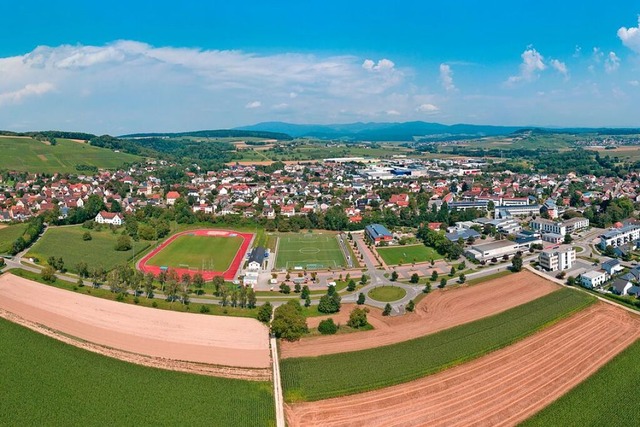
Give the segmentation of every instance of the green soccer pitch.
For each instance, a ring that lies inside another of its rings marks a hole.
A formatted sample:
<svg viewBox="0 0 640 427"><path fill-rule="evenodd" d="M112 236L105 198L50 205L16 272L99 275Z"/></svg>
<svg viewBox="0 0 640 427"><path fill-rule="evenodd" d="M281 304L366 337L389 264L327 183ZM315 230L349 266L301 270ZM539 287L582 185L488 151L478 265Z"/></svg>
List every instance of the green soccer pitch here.
<svg viewBox="0 0 640 427"><path fill-rule="evenodd" d="M339 245L337 235L330 233L321 233L280 234L279 236L276 263L276 268L297 269L295 268L312 269L333 268L346 266L346 261L342 251Z"/></svg>
<svg viewBox="0 0 640 427"><path fill-rule="evenodd" d="M165 266L171 268L185 268L195 270L201 269L206 270L227 271L244 240L240 237L227 237L205 236L185 234L178 237L149 260L147 264L153 266Z"/></svg>

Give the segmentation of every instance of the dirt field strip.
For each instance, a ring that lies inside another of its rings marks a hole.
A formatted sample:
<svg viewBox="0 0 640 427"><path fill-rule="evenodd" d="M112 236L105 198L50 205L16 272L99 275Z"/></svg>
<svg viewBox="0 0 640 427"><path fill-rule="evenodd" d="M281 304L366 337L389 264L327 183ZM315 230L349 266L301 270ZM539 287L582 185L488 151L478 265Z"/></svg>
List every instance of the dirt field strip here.
<svg viewBox="0 0 640 427"><path fill-rule="evenodd" d="M254 319L181 313L123 304L63 290L41 284L9 274L5 274L0 277L0 308L28 321L58 332L99 346L154 358L199 364L270 370L270 357L268 328Z"/></svg>
<svg viewBox="0 0 640 427"><path fill-rule="evenodd" d="M282 342L280 348L281 358L308 357L354 351L383 346L413 339L502 312L541 297L560 288L556 285L527 271L514 275L510 275L472 286L466 286L442 291L437 289L423 299L417 306L414 314L396 317L383 317L380 310L372 309L369 315L370 322L375 328L374 330L349 334L306 338L294 343ZM345 323L352 306L345 306L340 313L332 317L339 323ZM316 320L309 319L308 323L312 328Z"/></svg>
<svg viewBox="0 0 640 427"><path fill-rule="evenodd" d="M577 385L640 337L640 321L638 317L612 306L601 303L597 303L589 308L541 332L513 345L471 362L416 381L372 392L316 402L288 405L286 409L289 426L337 426L341 425L364 426L407 426L418 425L441 426L498 425L505 426L515 425L532 415Z"/></svg>

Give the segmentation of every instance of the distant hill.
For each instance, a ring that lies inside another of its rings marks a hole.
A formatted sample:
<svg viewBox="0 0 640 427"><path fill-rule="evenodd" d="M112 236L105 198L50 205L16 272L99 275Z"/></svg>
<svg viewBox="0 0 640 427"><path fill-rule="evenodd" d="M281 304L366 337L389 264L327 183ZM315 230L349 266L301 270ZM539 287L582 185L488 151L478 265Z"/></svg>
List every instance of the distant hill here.
<svg viewBox="0 0 640 427"><path fill-rule="evenodd" d="M444 140L454 138L476 138L485 136L506 135L521 129L521 127L493 126L462 124L448 125L418 121L399 123L361 123L318 125L304 125L279 122L266 122L238 128L240 130L263 131L269 131L285 133L295 137L311 137L323 139L339 139L359 141L367 140L372 141L404 141L427 140Z"/></svg>
<svg viewBox="0 0 640 427"><path fill-rule="evenodd" d="M448 125L419 121L396 123L379 122L319 125L315 124L294 124L282 122L265 122L237 128L239 130L280 132L296 137L310 137L322 139L336 139L358 141L444 141L454 139L471 139L488 136L496 136L528 133L532 132L540 134L567 133L578 134L591 133L617 135L632 134L640 134L640 129L626 128L547 128L516 126L501 126L460 124Z"/></svg>
<svg viewBox="0 0 640 427"><path fill-rule="evenodd" d="M294 139L288 134L276 131L262 130L220 129L222 130L207 130L172 133L138 133L123 135L118 138L130 139L149 138L172 138L189 137L212 138L258 138L282 140L289 140Z"/></svg>

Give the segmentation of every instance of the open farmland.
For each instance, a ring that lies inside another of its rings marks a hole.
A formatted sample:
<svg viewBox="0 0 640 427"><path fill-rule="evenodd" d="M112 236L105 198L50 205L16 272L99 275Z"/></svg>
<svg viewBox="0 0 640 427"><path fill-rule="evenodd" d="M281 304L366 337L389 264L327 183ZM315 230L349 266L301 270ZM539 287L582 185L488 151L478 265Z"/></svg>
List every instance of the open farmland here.
<svg viewBox="0 0 640 427"><path fill-rule="evenodd" d="M0 275L0 309L18 316L22 319L84 342L108 349L114 349L129 355L144 356L145 364L172 369L172 360L178 369L187 362L201 367L210 366L213 373L215 367L224 367L223 372L232 372L236 367L240 378L247 369L253 370L246 377L251 378L268 376L270 368L270 357L267 328L257 320L237 317L215 316L160 310L115 302L67 291L41 284L10 274ZM128 360L137 362L137 357ZM200 372L199 368L192 371Z"/></svg>
<svg viewBox="0 0 640 427"><path fill-rule="evenodd" d="M401 264L426 262L428 261L442 259L442 255L438 254L436 250L421 244L419 245L413 245L376 248L377 252L387 265L396 265Z"/></svg>
<svg viewBox="0 0 640 427"><path fill-rule="evenodd" d="M57 144L52 146L30 138L20 137L4 137L0 138L0 169L44 173L79 173L75 166L80 165L94 166L98 168L113 169L120 167L126 163L132 163L140 161L141 157L124 153L115 152L108 149L92 146L86 143L63 139L57 139Z"/></svg>
<svg viewBox="0 0 640 427"><path fill-rule="evenodd" d="M10 251L14 241L19 237L23 235L27 227L27 224L18 224L4 227L0 226L0 254L8 253Z"/></svg>
<svg viewBox="0 0 640 427"><path fill-rule="evenodd" d="M167 371L139 366L106 357L76 348L4 320L0 318L0 358L3 368L0 384L0 404L1 424L14 425L74 425L93 426L116 425L243 425L268 426L276 424L271 383L229 379ZM117 403L117 410L114 410L113 398Z"/></svg>
<svg viewBox="0 0 640 427"><path fill-rule="evenodd" d="M75 266L82 261L86 262L90 268L101 266L109 271L117 265L131 261L135 251L136 255L145 251L150 247L150 243L145 241L135 242L134 247L128 251L115 251L115 244L120 234L114 234L109 228L101 231L89 230L77 225L78 226L49 227L43 235L29 251L26 256L37 258L40 265L46 265L47 259L51 256L60 257L64 260L66 269L75 273ZM83 240L84 232L90 232L92 239L87 241Z"/></svg>
<svg viewBox="0 0 640 427"><path fill-rule="evenodd" d="M558 289L557 285L528 271L493 279L474 286L467 285L451 289L435 290L422 299L417 305L414 313L397 317L381 316L379 309L371 308L370 318L375 330L340 336L325 336L305 338L297 342L282 342L280 349L281 358L306 357L361 350L388 345L420 337L499 313L548 294Z"/></svg>
<svg viewBox="0 0 640 427"><path fill-rule="evenodd" d="M603 426L608 425L612 426L635 425L640 417L637 407L637 395L640 385L640 339L575 388L522 424L523 427L536 426L563 425Z"/></svg>
<svg viewBox="0 0 640 427"><path fill-rule="evenodd" d="M319 232L315 233L283 234L279 236L276 264L276 268L286 268L293 269L297 267L308 269L331 268L346 266L346 261L335 234L328 232Z"/></svg>
<svg viewBox="0 0 640 427"><path fill-rule="evenodd" d="M286 401L316 400L373 390L413 380L470 360L511 344L540 330L554 321L584 308L595 301L594 297L569 289L561 289L546 296L496 315L420 338L388 346L359 351L308 358L286 359L281 362L283 386Z"/></svg>
<svg viewBox="0 0 640 427"><path fill-rule="evenodd" d="M362 394L317 402L287 405L287 417L289 426L326 426L351 425L356 420L359 425L374 426L405 425L454 426L482 425L505 426L518 424L575 386L636 340L640 334L640 322L638 318L616 307L601 303L597 304L513 345L470 362L412 382ZM594 398L602 400L602 404L623 411L628 410L611 403L618 400L599 391ZM551 419L540 425L585 425L567 417L566 423ZM576 410L590 411L585 401ZM611 422L599 423L594 425L620 425ZM332 369L340 366L337 360Z"/></svg>

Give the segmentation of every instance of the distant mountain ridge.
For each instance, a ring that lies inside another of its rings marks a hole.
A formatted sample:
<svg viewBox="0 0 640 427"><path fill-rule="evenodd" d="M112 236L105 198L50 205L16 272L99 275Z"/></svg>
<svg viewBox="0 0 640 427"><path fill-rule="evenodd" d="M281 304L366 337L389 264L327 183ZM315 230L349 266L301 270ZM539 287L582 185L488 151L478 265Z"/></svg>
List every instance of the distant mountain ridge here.
<svg viewBox="0 0 640 427"><path fill-rule="evenodd" d="M356 123L320 125L304 125L279 122L267 122L236 128L241 130L264 131L268 130L285 133L295 137L312 137L326 139L340 139L361 141L365 140L374 141L411 141L423 139L429 140L433 139L439 140L462 137L469 138L476 138L485 136L506 135L519 130L523 127L461 124L449 125L417 121L399 123L387 122Z"/></svg>
<svg viewBox="0 0 640 427"><path fill-rule="evenodd" d="M270 131L256 130L230 129L221 129L219 130L209 130L193 131L173 133L136 133L119 136L119 138L127 139L146 138L169 138L190 137L213 138L239 138L248 137L283 140L290 140L293 138L289 134Z"/></svg>
<svg viewBox="0 0 640 427"><path fill-rule="evenodd" d="M640 133L640 129L628 128L624 129L592 128L550 128L523 126L505 126L460 124L448 125L419 121L410 122L381 122L317 125L319 124L295 124L283 122L266 122L235 128L239 130L256 131L267 131L283 133L296 137L312 137L322 139L337 139L357 141L414 141L418 140L431 141L443 141L453 139L470 139L488 136L497 136L534 131L553 133L594 133L617 134Z"/></svg>

